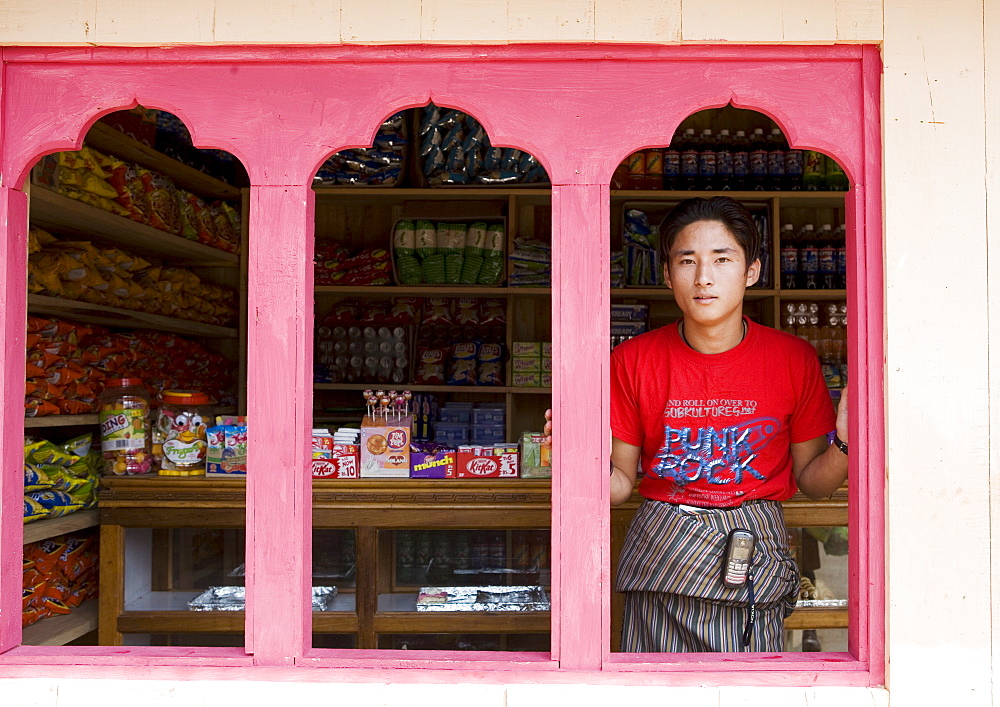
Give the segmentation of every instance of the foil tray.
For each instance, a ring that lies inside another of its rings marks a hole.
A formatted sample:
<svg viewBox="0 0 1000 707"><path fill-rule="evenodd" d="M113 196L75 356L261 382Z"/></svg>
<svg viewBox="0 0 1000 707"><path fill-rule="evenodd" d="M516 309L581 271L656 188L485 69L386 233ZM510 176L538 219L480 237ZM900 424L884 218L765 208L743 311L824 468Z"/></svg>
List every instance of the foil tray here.
<svg viewBox="0 0 1000 707"><path fill-rule="evenodd" d="M243 611L245 607L245 586L223 586L219 587L211 587L187 603L190 611ZM336 587L312 587L312 611L327 611L337 593Z"/></svg>
<svg viewBox="0 0 1000 707"><path fill-rule="evenodd" d="M796 608L847 608L847 599L799 599L796 604Z"/></svg>
<svg viewBox="0 0 1000 707"><path fill-rule="evenodd" d="M417 611L478 611L483 612L550 611L550 601L543 588L537 586L490 586L468 587L421 587L416 606ZM446 594L444 602L430 600L431 595L439 595Z"/></svg>

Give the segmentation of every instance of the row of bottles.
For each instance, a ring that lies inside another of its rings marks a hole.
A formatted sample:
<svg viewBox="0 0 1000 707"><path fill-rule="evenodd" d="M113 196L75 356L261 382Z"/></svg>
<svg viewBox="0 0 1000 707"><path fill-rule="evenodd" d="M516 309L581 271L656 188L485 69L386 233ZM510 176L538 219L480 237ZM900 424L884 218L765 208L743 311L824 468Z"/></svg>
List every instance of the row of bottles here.
<svg viewBox="0 0 1000 707"><path fill-rule="evenodd" d="M497 577L504 577L513 570L536 574L549 568L549 530L517 530L512 533L509 547L506 531L473 530L450 530L446 531L396 531L396 578L398 584L413 585L426 583L459 585L492 579L495 584Z"/></svg>
<svg viewBox="0 0 1000 707"><path fill-rule="evenodd" d="M846 302L784 302L782 306L782 326L783 330L806 340L816 348L821 363L823 374L829 388L841 388L847 385L847 341L846 337L847 315Z"/></svg>
<svg viewBox="0 0 1000 707"><path fill-rule="evenodd" d="M842 225L835 228L830 224L822 224L817 232L814 224L806 224L797 230L792 224L783 224L780 235L781 288L818 290L845 289L847 276L846 226Z"/></svg>
<svg viewBox="0 0 1000 707"><path fill-rule="evenodd" d="M729 129L721 129L717 135L707 127L699 137L691 127L676 135L668 147L647 149L631 154L613 174L612 189L633 189L767 191L777 190L844 191L849 187L847 176L836 161L819 152L789 147L780 129L774 127L767 136L762 128L755 128L749 137L742 129L731 135Z"/></svg>

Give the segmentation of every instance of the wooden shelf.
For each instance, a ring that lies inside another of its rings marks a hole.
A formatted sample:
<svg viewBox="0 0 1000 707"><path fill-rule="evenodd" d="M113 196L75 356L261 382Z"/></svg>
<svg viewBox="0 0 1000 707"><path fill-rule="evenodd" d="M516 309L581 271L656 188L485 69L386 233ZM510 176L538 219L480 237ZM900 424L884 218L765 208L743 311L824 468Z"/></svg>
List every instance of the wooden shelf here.
<svg viewBox="0 0 1000 707"><path fill-rule="evenodd" d="M75 415L53 415L30 418L25 418L24 423L25 428L66 427L71 426L94 425L99 424L99 418L98 414L79 414Z"/></svg>
<svg viewBox="0 0 1000 707"><path fill-rule="evenodd" d="M532 296L538 297L551 296L551 288L485 287L454 285L384 285L362 286L318 286L314 288L316 294L333 294L341 296L373 296L382 297L405 296L445 296L449 297L464 296L487 297Z"/></svg>
<svg viewBox="0 0 1000 707"><path fill-rule="evenodd" d="M785 630L848 628L848 610L844 608L796 608L791 615L785 619Z"/></svg>
<svg viewBox="0 0 1000 707"><path fill-rule="evenodd" d="M845 300L847 297L847 291L843 289L834 289L830 290L782 290L778 293L781 299L786 300L807 300L824 301L829 300L833 301L838 300Z"/></svg>
<svg viewBox="0 0 1000 707"><path fill-rule="evenodd" d="M32 224L55 233L99 241L121 247L141 255L170 260L173 265L208 267L237 267L240 255L223 251L152 227L92 206L37 185L32 185L29 214Z"/></svg>
<svg viewBox="0 0 1000 707"><path fill-rule="evenodd" d="M535 387L451 385L382 384L378 383L314 383L313 388L317 390L356 390L360 391L379 388L384 389L391 385L397 389L404 389L417 393L471 393L496 394L551 395L552 389L548 387Z"/></svg>
<svg viewBox="0 0 1000 707"><path fill-rule="evenodd" d="M99 522L99 512L95 509L78 511L65 516L44 519L24 525L23 534L23 543L27 544L71 532L97 526Z"/></svg>
<svg viewBox="0 0 1000 707"><path fill-rule="evenodd" d="M111 327L135 329L146 329L171 332L196 337L225 338L236 338L238 331L234 328L218 326L187 320L93 304L44 295L31 294L27 295L27 308L30 313L73 318L77 321Z"/></svg>
<svg viewBox="0 0 1000 707"><path fill-rule="evenodd" d="M726 196L745 202L766 203L773 199L780 199L785 205L819 207L832 207L843 206L846 192L822 191L707 191L611 190L610 195L612 201L659 201L668 203L696 197L709 198L716 196Z"/></svg>
<svg viewBox="0 0 1000 707"><path fill-rule="evenodd" d="M240 189L207 174L193 167L169 157L115 129L99 121L91 127L85 138L85 144L93 147L102 152L113 154L125 161L134 162L169 176L176 185L211 200L220 199L239 200L241 195Z"/></svg>
<svg viewBox="0 0 1000 707"><path fill-rule="evenodd" d="M40 646L59 646L64 645L98 628L98 601L93 599L85 602L68 614L49 617L27 627L23 630L22 644Z"/></svg>
<svg viewBox="0 0 1000 707"><path fill-rule="evenodd" d="M512 196L527 197L551 197L550 187L499 187L483 185L464 187L438 187L428 188L369 186L313 186L317 199L342 199L354 201L371 201L380 202L418 199L422 201L439 200L456 201L467 200L505 200Z"/></svg>

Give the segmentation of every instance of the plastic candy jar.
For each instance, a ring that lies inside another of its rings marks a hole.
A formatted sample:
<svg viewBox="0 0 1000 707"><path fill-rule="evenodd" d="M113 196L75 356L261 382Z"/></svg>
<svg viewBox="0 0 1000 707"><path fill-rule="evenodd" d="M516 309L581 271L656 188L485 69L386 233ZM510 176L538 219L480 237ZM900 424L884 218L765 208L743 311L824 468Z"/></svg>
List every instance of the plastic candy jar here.
<svg viewBox="0 0 1000 707"><path fill-rule="evenodd" d="M150 473L153 469L153 460L151 454L150 414L150 399L139 378L111 379L99 398L102 455L104 462L104 473L110 475L134 475Z"/></svg>
<svg viewBox="0 0 1000 707"><path fill-rule="evenodd" d="M212 401L207 393L187 390L164 390L159 397L160 406L155 435L153 451L158 462L160 475L183 476L205 475L206 471L207 443L207 429L209 425Z"/></svg>

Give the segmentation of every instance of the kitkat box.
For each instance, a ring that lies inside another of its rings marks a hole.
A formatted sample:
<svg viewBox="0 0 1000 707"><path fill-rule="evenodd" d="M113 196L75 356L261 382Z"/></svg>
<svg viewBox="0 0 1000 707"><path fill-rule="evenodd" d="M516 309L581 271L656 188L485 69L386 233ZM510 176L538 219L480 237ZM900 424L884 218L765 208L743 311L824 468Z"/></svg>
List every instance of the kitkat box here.
<svg viewBox="0 0 1000 707"><path fill-rule="evenodd" d="M456 478L517 478L519 474L519 461L518 448L516 444L497 444L495 445L460 445L457 449Z"/></svg>
<svg viewBox="0 0 1000 707"><path fill-rule="evenodd" d="M327 456L323 458L313 458L312 463L312 479L359 479L360 467L360 458L359 445L347 444L332 444L326 452Z"/></svg>

